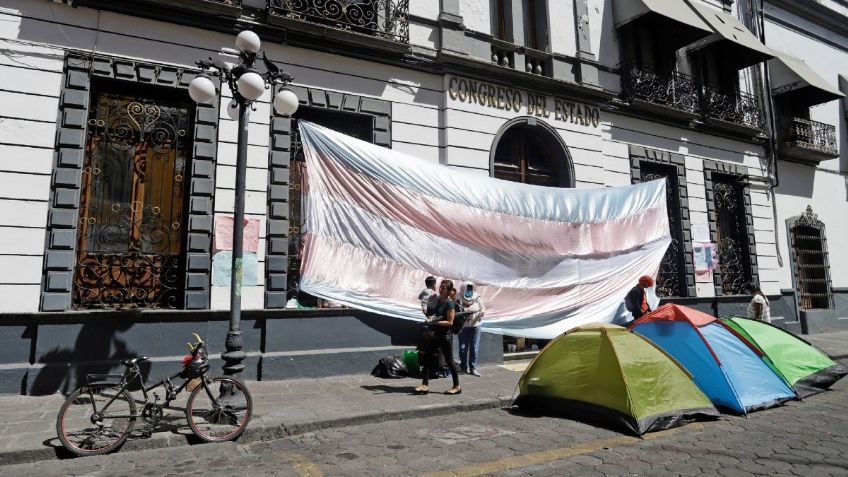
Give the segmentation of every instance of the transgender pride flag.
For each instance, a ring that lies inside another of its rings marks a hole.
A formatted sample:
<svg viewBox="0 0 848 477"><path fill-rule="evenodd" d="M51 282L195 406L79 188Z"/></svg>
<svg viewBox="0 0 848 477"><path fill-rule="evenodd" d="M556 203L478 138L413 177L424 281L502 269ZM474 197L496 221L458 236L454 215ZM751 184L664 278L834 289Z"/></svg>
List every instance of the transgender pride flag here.
<svg viewBox="0 0 848 477"><path fill-rule="evenodd" d="M304 246L300 286L303 291L359 309L411 320L423 320L417 297L428 275L453 279L458 289L464 280L475 282L488 307L483 323L485 331L534 338L552 338L574 327L595 321L611 322L624 297L641 275L655 276L670 239L664 180L630 186L587 190L540 187L493 179L428 162L346 136L308 122L299 123L306 160Z"/></svg>

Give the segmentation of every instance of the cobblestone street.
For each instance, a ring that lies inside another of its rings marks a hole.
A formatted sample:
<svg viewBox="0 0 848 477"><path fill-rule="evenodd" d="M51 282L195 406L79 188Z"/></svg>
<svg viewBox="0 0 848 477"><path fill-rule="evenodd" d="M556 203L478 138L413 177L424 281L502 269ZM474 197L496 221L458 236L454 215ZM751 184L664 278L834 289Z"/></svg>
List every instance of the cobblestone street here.
<svg viewBox="0 0 848 477"><path fill-rule="evenodd" d="M326 430L272 441L241 445L232 443L119 453L108 456L48 461L9 466L0 470L2 476L131 475L260 475L303 476L496 475L500 476L623 475L748 475L845 476L848 472L848 415L844 413L848 382L842 381L829 392L774 409L751 414L750 418L730 417L647 435L641 439L561 418L521 416L500 409Z"/></svg>

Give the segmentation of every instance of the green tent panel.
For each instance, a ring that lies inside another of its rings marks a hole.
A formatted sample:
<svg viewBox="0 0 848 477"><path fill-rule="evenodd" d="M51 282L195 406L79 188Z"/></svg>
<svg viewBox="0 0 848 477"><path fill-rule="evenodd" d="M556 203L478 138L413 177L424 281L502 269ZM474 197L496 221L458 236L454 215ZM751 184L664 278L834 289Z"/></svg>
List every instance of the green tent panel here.
<svg viewBox="0 0 848 477"><path fill-rule="evenodd" d="M649 341L619 326L603 324L595 324L577 328L551 341L526 369L519 382L520 392L516 402L522 408L547 411L593 421L615 427L623 427L638 435L681 425L698 418L715 417L719 415L708 398L697 388L686 371L675 361Z"/></svg>
<svg viewBox="0 0 848 477"><path fill-rule="evenodd" d="M848 368L837 362L804 340L783 329L762 321L739 317L727 317L722 320L763 352L766 363L791 386L795 389L799 396L803 398L826 390L834 383L848 374Z"/></svg>

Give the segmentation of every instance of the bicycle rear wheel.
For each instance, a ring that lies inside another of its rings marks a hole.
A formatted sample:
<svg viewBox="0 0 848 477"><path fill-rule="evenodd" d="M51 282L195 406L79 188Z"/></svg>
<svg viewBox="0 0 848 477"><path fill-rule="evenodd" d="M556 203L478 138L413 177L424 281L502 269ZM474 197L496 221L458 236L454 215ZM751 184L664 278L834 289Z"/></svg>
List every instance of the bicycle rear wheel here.
<svg viewBox="0 0 848 477"><path fill-rule="evenodd" d="M108 453L120 447L134 427L136 416L136 406L130 394L115 384L97 383L81 387L68 397L58 413L56 426L58 436L65 449L77 455L95 455Z"/></svg>
<svg viewBox="0 0 848 477"><path fill-rule="evenodd" d="M202 383L193 390L187 402L186 409L187 420L190 428L201 440L208 442L216 442L233 440L240 436L246 427L252 415L252 397L244 384L237 380L226 377L218 377L211 380L204 378Z"/></svg>

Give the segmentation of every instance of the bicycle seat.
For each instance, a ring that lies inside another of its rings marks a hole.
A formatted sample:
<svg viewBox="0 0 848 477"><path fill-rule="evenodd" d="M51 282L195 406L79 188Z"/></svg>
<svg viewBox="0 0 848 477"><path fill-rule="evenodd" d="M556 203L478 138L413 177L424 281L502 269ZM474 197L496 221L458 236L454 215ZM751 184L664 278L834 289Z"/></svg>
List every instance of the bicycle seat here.
<svg viewBox="0 0 848 477"><path fill-rule="evenodd" d="M139 363L150 360L149 359L149 358L145 356L142 356L134 358L119 361L121 364L127 367L133 366Z"/></svg>

